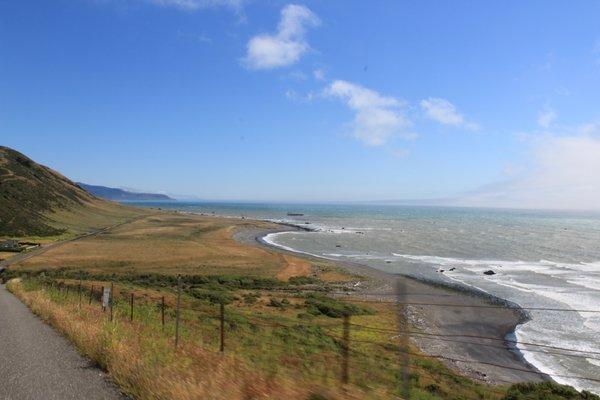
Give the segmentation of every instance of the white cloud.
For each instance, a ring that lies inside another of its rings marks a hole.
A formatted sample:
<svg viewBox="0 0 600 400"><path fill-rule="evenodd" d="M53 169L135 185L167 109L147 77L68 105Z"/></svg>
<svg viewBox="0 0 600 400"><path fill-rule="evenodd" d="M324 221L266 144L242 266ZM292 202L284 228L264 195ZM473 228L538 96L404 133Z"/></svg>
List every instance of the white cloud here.
<svg viewBox="0 0 600 400"><path fill-rule="evenodd" d="M170 7L174 7L179 8L185 10L193 11L204 8L224 6L229 7L236 10L241 10L243 6L244 0L143 0L145 1L159 6Z"/></svg>
<svg viewBox="0 0 600 400"><path fill-rule="evenodd" d="M600 209L600 134L600 123L591 123L557 132L530 136L528 144L531 164L518 176L506 181L487 186L460 199L459 203L463 205L517 207L521 208L572 209Z"/></svg>
<svg viewBox="0 0 600 400"><path fill-rule="evenodd" d="M252 37L247 45L247 53L243 61L248 68L255 69L272 69L291 65L297 62L310 48L308 43L305 38L307 28L319 25L321 20L310 10L305 6L290 4L284 7L281 12L281 17L276 34L263 34Z"/></svg>
<svg viewBox="0 0 600 400"><path fill-rule="evenodd" d="M382 96L377 92L343 80L335 80L324 90L323 96L337 98L345 102L355 113L353 124L353 136L368 146L379 146L385 144L391 137L396 136L408 139L415 139L417 134L407 131L412 125L402 112L403 102L393 97Z"/></svg>
<svg viewBox="0 0 600 400"><path fill-rule="evenodd" d="M548 128L553 124L556 119L557 115L552 109L547 109L539 113L537 123L538 121L538 125L544 128Z"/></svg>
<svg viewBox="0 0 600 400"><path fill-rule="evenodd" d="M292 89L288 89L287 91L286 89L285 95L288 100L300 103L310 103L317 95L312 91L307 92L309 93L304 94L300 94L296 92L296 91Z"/></svg>
<svg viewBox="0 0 600 400"><path fill-rule="evenodd" d="M459 113L454 105L446 99L430 97L421 101L420 105L427 117L437 122L445 125L449 125L466 128L470 130L477 130L479 125L467 121L463 115Z"/></svg>
<svg viewBox="0 0 600 400"><path fill-rule="evenodd" d="M316 80L325 80L325 72L321 69L316 69L313 71L313 75Z"/></svg>

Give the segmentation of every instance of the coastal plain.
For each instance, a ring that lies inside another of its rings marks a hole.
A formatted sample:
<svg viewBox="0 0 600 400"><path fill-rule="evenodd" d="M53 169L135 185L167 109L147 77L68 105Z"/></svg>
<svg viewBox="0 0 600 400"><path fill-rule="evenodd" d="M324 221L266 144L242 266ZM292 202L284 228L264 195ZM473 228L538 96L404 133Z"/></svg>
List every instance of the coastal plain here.
<svg viewBox="0 0 600 400"><path fill-rule="evenodd" d="M101 233L65 243L16 263L11 268L18 271L34 272L39 270L84 271L93 274L162 274L248 276L271 278L288 282L289 278L308 277L334 286L345 300L361 302L375 301L392 310L392 317L396 308L398 281L402 281L404 302L417 304L406 307L414 331L428 333L411 335L414 342L423 352L432 356L441 355L446 357L446 364L479 381L500 384L524 381L541 381L544 377L520 359L504 339L525 317L517 310L501 306L486 308L489 300L469 292L462 292L386 273L360 264L336 262L307 255L302 255L270 246L260 239L268 233L295 229L270 222L173 212L147 210L150 214ZM472 338L466 340L439 340L448 335L458 339L465 335ZM426 306L417 303L440 305Z"/></svg>

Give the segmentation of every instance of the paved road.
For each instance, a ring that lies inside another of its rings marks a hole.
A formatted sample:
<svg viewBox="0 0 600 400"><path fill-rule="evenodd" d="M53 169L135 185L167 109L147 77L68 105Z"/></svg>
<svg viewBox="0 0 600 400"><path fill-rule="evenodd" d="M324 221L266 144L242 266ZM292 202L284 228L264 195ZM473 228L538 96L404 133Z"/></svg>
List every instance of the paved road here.
<svg viewBox="0 0 600 400"><path fill-rule="evenodd" d="M65 400L69 399L100 400L126 399L115 386L106 380L106 375L90 361L79 355L69 342L30 312L28 308L9 292L5 289L4 285L0 285L0 400Z"/></svg>

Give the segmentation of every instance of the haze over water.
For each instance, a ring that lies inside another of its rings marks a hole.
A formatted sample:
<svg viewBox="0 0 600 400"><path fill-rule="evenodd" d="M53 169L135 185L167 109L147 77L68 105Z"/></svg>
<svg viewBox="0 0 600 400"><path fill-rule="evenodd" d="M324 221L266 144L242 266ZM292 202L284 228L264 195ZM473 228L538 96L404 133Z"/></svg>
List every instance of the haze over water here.
<svg viewBox="0 0 600 400"><path fill-rule="evenodd" d="M600 214L594 213L391 206L210 203L177 203L140 203L192 212L214 213L218 215L264 219L291 223L313 228L315 232L287 232L268 235L266 240L275 245L328 258L358 262L386 271L431 280L464 284L526 307L578 310L564 311L530 310L531 320L517 328L515 334L524 357L540 370L553 376L558 382L600 393L600 383L572 378L582 376L598 379L600 375L600 312L592 313L580 310L600 310ZM533 343L579 350L584 353L558 351L531 347L521 343ZM300 213L304 216L289 216L288 213ZM491 269L493 275L483 274Z"/></svg>

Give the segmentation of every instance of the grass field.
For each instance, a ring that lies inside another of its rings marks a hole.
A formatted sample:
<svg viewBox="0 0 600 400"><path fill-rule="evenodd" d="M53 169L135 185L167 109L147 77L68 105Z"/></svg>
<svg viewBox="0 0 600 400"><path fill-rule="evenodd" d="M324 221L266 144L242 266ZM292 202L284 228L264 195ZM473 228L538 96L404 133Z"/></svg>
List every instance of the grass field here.
<svg viewBox="0 0 600 400"><path fill-rule="evenodd" d="M37 313L75 343L81 352L99 363L122 388L136 399L299 399L312 400L401 398L400 359L403 350L397 332L406 329L398 319L398 308L392 303L364 303L338 300L327 295L328 291L344 289L346 282L358 279L327 261L317 262L234 241L231 234L240 229L268 229L277 227L267 222L229 219L174 213L146 211L152 213L100 234L65 243L10 267L4 277L22 277L10 281L9 288ZM579 399L578 395L560 395L568 389L551 387L539 398L540 386L524 386L520 389L489 385L460 375L440 362L426 357L410 345L410 398L421 400L458 399ZM100 308L99 289L111 285L115 285L114 322ZM177 277L180 273L182 284L180 345L174 350ZM222 303L225 308L224 330L226 352L220 355L220 332L219 311ZM348 383L344 384L341 376L344 354L349 354ZM352 319L347 342L344 338L343 315ZM161 307L163 296L166 304L166 324L162 326ZM134 298L133 322L131 319L131 294Z"/></svg>
<svg viewBox="0 0 600 400"><path fill-rule="evenodd" d="M285 280L293 276L321 275L327 279L347 279L348 277L335 271L335 267L326 263L312 263L297 257L285 255L258 247L240 244L232 238L232 233L237 229L252 228L267 229L277 227L267 222L228 219L173 213L156 213L101 234L66 244L48 251L41 255L26 260L13 268L30 271L47 268L83 269L97 273L141 273L223 275L250 275L276 277Z"/></svg>

